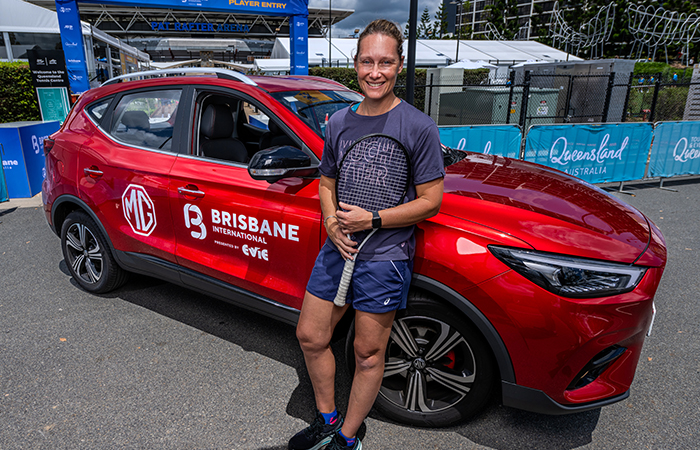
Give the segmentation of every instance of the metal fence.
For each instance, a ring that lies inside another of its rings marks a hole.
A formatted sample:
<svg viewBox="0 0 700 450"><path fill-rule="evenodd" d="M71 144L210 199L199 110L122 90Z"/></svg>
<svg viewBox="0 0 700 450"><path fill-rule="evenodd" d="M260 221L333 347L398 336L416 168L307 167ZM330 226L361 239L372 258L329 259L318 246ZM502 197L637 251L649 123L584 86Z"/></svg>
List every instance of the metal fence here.
<svg viewBox="0 0 700 450"><path fill-rule="evenodd" d="M494 79L484 78L477 84L455 80L438 80L428 77L423 85L416 85L415 106L430 115L438 125L515 124L527 130L531 125L565 123L604 123L696 120L700 117L688 116L694 105L700 111L700 81L687 78L672 80L656 76L614 73L590 75L578 75L570 74L554 75L532 74L528 71L517 75L514 70L507 79Z"/></svg>

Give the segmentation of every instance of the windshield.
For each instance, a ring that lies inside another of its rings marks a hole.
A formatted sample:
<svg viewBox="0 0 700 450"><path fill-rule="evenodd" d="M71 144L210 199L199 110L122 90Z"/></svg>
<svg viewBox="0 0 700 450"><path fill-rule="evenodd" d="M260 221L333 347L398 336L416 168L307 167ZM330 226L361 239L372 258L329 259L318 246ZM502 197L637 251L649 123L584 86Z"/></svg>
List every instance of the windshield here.
<svg viewBox="0 0 700 450"><path fill-rule="evenodd" d="M298 116L320 136L325 138L325 130L328 119L336 112L354 103L362 101L363 96L353 91L326 91L305 90L301 91L288 91L275 93L271 94L273 97Z"/></svg>

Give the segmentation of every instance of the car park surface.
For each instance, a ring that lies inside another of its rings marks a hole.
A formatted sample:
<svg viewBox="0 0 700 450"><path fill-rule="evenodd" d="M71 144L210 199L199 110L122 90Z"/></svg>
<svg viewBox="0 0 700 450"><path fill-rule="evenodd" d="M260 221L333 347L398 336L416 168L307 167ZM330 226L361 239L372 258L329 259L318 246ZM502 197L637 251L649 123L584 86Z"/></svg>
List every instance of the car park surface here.
<svg viewBox="0 0 700 450"><path fill-rule="evenodd" d="M667 259L663 234L643 214L604 192L563 173L532 164L488 155L462 154L448 166L441 214L419 225L413 289L408 309L397 317L388 348L384 382L375 407L386 416L401 422L424 426L454 425L481 411L494 394L506 405L547 414L562 414L599 408L626 398L653 315L653 300ZM128 271L143 273L196 290L291 324L295 322L308 275L323 238L315 168L321 156L324 117L359 97L334 82L310 77L179 77L111 84L83 95L60 130L45 146L48 172L43 191L46 219L60 240L68 270L81 288L103 295L123 285Z"/></svg>

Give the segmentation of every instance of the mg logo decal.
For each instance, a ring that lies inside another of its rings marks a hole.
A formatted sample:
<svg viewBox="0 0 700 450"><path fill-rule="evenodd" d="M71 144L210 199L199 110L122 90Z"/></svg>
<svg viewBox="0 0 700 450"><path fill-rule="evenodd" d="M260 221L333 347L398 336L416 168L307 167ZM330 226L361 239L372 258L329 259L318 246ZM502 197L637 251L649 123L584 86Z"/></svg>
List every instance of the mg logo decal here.
<svg viewBox="0 0 700 450"><path fill-rule="evenodd" d="M132 184L127 187L122 196L122 204L124 215L134 233L144 236L149 236L153 231L157 224L154 204L143 186Z"/></svg>

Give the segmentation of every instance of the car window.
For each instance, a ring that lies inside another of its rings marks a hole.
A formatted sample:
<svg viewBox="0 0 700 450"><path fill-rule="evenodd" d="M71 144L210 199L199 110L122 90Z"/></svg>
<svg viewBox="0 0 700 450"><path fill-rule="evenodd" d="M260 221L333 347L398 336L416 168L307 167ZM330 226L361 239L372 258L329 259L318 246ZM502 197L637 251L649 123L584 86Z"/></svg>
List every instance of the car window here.
<svg viewBox="0 0 700 450"><path fill-rule="evenodd" d="M252 127L257 128L261 130L268 130L269 117L261 111L254 105L246 101L243 101L242 104L243 105L242 109L247 119L247 123Z"/></svg>
<svg viewBox="0 0 700 450"><path fill-rule="evenodd" d="M261 150L276 146L289 145L297 147L301 146L280 126L279 119L271 118L257 105L251 100L233 95L226 95L216 92L205 92L197 96L198 126L198 132L193 143L193 154L207 158L239 164L246 164L254 154Z"/></svg>
<svg viewBox="0 0 700 450"><path fill-rule="evenodd" d="M97 102L93 104L88 106L87 111L92 118L98 123L104 116L111 101L111 97Z"/></svg>
<svg viewBox="0 0 700 450"><path fill-rule="evenodd" d="M362 101L363 96L353 91L346 90L330 91L320 91L306 90L304 91L289 91L274 93L270 94L282 104L298 116L312 129L321 137L325 137L325 129L328 119L336 112L354 103Z"/></svg>
<svg viewBox="0 0 700 450"><path fill-rule="evenodd" d="M115 139L129 145L169 151L171 149L174 125L178 106L182 90L176 89L136 93L125 95L121 98L113 114L112 125L109 132Z"/></svg>

